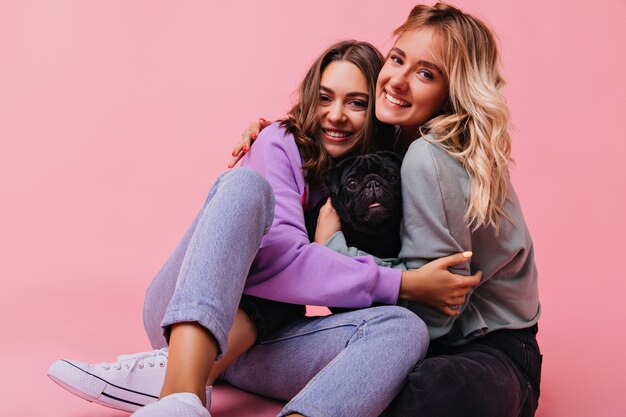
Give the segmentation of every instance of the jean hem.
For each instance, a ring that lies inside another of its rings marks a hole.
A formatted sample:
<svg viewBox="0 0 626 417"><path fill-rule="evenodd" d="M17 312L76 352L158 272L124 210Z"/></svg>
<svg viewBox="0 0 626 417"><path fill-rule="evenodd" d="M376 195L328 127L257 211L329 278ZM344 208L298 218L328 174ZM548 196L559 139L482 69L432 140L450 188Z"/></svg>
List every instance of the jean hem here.
<svg viewBox="0 0 626 417"><path fill-rule="evenodd" d="M164 329L175 324L187 322L196 322L212 334L218 343L219 351L216 359L220 359L227 350L227 339L229 332L219 321L215 320L209 311L196 305L182 307L175 310L168 310L165 315L160 325Z"/></svg>

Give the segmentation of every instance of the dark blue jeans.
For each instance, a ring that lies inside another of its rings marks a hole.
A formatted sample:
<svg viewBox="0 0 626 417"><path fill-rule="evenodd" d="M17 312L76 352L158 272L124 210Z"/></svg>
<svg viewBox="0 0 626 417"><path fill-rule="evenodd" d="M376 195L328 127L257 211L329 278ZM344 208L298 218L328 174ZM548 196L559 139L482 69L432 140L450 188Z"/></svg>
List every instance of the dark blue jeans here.
<svg viewBox="0 0 626 417"><path fill-rule="evenodd" d="M408 376L407 383L401 392L381 416L388 417L533 417L538 404L542 357L536 339L537 325L526 329L516 330L501 330L490 333L463 346L453 347L444 346L436 341L432 342L426 358L419 362Z"/></svg>

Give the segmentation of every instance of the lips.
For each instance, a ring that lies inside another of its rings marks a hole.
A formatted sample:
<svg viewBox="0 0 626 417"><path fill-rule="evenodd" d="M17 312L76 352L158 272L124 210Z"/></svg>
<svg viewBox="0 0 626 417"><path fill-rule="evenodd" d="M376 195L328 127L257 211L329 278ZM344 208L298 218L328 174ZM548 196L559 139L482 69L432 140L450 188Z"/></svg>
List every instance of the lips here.
<svg viewBox="0 0 626 417"><path fill-rule="evenodd" d="M345 131L336 129L332 129L322 128L322 132L325 138L330 141L335 142L342 142L350 138L353 134L353 132Z"/></svg>
<svg viewBox="0 0 626 417"><path fill-rule="evenodd" d="M403 100L398 97L391 94L385 90L383 90L384 96L387 102L392 104L393 105L401 107L411 107L411 103L408 102Z"/></svg>

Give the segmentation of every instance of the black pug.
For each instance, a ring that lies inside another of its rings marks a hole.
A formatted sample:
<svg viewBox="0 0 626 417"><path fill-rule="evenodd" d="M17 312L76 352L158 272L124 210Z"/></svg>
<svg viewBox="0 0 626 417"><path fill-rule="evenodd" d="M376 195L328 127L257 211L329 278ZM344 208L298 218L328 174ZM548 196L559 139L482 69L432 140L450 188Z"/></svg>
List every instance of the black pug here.
<svg viewBox="0 0 626 417"><path fill-rule="evenodd" d="M401 157L390 151L382 151L377 153L350 157L341 161L325 174L322 179L329 192L333 206L338 214L347 245L381 258L397 257L401 247L400 232L400 225L402 213L401 185L400 180ZM320 208L327 202L324 198L311 211L305 212L305 221L310 240L313 241Z"/></svg>

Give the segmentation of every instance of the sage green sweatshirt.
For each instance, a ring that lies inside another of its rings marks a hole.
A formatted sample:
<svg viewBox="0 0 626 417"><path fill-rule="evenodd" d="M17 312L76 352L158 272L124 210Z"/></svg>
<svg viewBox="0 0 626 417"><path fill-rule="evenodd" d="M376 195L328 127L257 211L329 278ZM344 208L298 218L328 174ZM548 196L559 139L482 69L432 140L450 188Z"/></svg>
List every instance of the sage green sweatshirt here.
<svg viewBox="0 0 626 417"><path fill-rule="evenodd" d="M473 251L471 262L459 265L452 271L459 274L470 275L479 270L483 273L482 282L469 294L459 316L450 317L418 303L401 301L397 303L411 309L427 323L431 339L441 338L443 342L454 345L464 343L498 329L515 329L528 327L536 323L540 314L540 306L538 298L537 272L534 260L533 245L517 196L509 183L509 199L504 207L513 221L502 219L498 236L492 227L481 227L473 232L465 217L469 196L469 175L460 162L451 156L437 144L428 140L433 137L427 136L416 140L411 144L404 158L401 171L403 203L402 248L398 259L377 259L379 265L403 269L415 269L432 260L458 252ZM341 253L352 256L365 255L355 248L348 248L342 232L336 232L325 245Z"/></svg>

